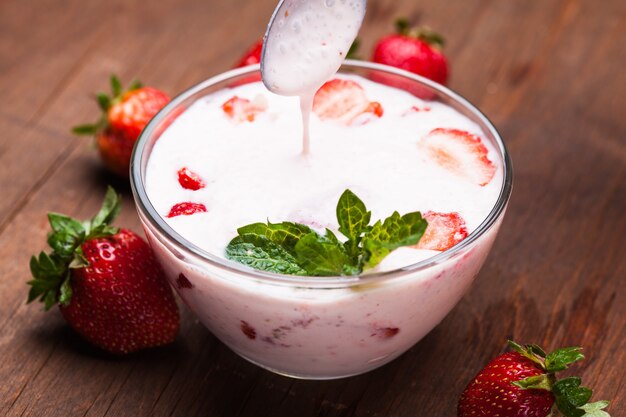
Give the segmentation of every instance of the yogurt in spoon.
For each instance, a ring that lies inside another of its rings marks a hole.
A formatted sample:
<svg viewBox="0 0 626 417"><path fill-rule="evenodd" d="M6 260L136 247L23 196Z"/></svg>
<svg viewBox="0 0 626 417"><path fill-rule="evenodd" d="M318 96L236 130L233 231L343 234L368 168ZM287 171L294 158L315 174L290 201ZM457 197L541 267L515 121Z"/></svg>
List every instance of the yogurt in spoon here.
<svg viewBox="0 0 626 417"><path fill-rule="evenodd" d="M309 121L313 98L317 90L337 72L358 32L365 14L367 0L281 0L273 14L265 35L261 63L261 71L263 83L271 92L286 96L299 96L302 115L303 133L303 144L302 153L306 155L310 152Z"/></svg>

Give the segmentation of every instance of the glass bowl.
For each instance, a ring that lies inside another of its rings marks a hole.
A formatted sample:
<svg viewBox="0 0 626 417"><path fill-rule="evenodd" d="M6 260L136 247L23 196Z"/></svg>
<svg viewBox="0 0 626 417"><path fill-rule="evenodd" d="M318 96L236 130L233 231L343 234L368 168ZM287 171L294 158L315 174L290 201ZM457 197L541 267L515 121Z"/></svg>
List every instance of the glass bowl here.
<svg viewBox="0 0 626 417"><path fill-rule="evenodd" d="M151 204L144 187L146 165L154 145L165 129L192 103L210 93L239 84L260 79L258 65L229 71L197 84L174 99L147 125L136 144L131 163L131 183L138 213L148 239L170 282L184 302L213 334L240 356L275 373L304 379L334 379L363 373L387 363L405 352L422 338L446 316L468 289L488 255L501 223L512 188L512 167L505 146L495 128L483 114L461 96L429 80L396 68L360 61L346 61L339 72L361 75L376 81L398 87L419 97L439 101L451 106L482 128L483 138L491 142L498 154L503 181L497 201L484 221L462 242L431 258L399 269L356 277L317 278L288 276L252 270L209 253L185 239L169 226Z"/></svg>

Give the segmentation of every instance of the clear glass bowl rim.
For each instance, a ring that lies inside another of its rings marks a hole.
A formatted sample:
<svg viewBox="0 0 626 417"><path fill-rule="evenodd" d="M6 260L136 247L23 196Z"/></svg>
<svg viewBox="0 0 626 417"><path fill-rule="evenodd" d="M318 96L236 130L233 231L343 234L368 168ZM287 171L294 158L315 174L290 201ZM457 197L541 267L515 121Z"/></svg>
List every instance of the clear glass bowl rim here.
<svg viewBox="0 0 626 417"><path fill-rule="evenodd" d="M296 287L329 288L368 284L411 274L441 263L463 251L490 229L503 214L511 194L513 181L512 163L505 145L498 131L486 116L465 98L444 86L418 75L390 66L364 61L346 60L340 70L354 68L361 70L372 70L384 72L403 77L433 89L439 94L450 99L463 107L485 126L490 134L494 137L503 162L504 174L502 186L496 203L484 221L460 243L437 255L407 266L389 271L370 273L358 276L317 277L285 275L255 270L217 256L206 251L187 240L168 225L152 205L145 190L141 168L146 146L164 118L189 98L214 85L230 79L257 72L260 68L259 64L231 70L217 75L195 85L179 94L154 117L143 130L134 147L130 167L130 182L137 208L153 229L157 231L179 250L183 252L189 252L213 266L242 276L276 285L292 285Z"/></svg>

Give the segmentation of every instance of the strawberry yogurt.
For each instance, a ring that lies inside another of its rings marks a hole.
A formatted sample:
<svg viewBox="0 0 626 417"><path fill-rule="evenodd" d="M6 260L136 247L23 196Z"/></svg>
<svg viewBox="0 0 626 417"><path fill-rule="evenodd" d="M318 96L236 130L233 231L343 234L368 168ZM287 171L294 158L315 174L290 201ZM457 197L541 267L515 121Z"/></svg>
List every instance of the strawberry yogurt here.
<svg viewBox="0 0 626 417"><path fill-rule="evenodd" d="M439 100L424 101L404 91L354 75L339 74L316 93L310 125L312 145L309 155L302 154L298 98L280 96L268 91L261 82L232 84L195 100L160 135L140 140L135 158L147 158L146 140L154 143L141 175L150 210L139 210L149 240L180 297L218 338L246 359L275 372L297 377L327 379L362 373L388 362L411 347L444 318L466 291L486 257L497 232L511 185L506 186L503 148L490 124L470 111L471 118ZM385 218L394 211L430 213L429 228L417 247L401 248L391 253L383 262L360 277L314 278L288 277L256 272L224 259L224 249L241 225L268 220L302 222L321 232L325 227L337 232L335 209L339 196L348 187L365 202L374 219ZM183 202L202 206L207 210L167 217L173 207ZM185 188L178 175L183 169L194 174L203 187ZM180 236L187 247L180 244L169 230Z"/></svg>

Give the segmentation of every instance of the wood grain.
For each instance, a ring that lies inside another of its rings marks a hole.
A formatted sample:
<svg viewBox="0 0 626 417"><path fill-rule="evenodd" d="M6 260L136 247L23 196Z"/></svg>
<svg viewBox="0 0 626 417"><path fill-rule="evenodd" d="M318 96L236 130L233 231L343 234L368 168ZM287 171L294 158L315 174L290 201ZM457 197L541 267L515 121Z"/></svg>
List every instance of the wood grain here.
<svg viewBox="0 0 626 417"><path fill-rule="evenodd" d="M478 105L494 122L506 140L514 162L516 187L497 243L470 292L436 329L399 359L366 375L330 382L298 381L276 376L245 362L222 345L184 307L181 334L174 345L121 359L104 355L83 342L66 326L56 310L44 315L36 305L25 305L29 255L45 247L46 211L58 211L87 218L98 206L107 182L124 191L126 208L118 223L139 230L127 184L104 173L88 140L71 137L69 127L98 117L89 92L107 88L106 77L113 71L127 81L136 76L173 94L231 66L246 47L261 35L275 2L269 0L220 2L209 0L145 2L138 1L6 0L0 3L0 330L0 416L376 416L455 415L456 400L468 380L491 357L504 350L506 337L543 344L550 348L570 344L585 345L588 359L575 368L599 398L613 399L612 416L626 415L626 356L626 251L623 244L626 233L626 96L626 1L608 0L601 3L579 0L470 0L463 2L371 0L362 34L365 57L377 38L390 30L392 19L402 14L445 33L452 70L451 87Z"/></svg>

